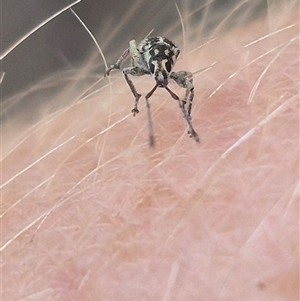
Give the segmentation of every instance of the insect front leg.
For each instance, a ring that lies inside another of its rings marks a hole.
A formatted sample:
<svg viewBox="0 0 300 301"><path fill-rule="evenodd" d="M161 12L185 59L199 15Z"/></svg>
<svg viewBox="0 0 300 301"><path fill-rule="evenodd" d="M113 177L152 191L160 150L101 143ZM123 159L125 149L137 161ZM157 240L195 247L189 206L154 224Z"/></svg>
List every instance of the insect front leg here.
<svg viewBox="0 0 300 301"><path fill-rule="evenodd" d="M138 107L138 103L141 96L142 95L138 93L132 81L128 76L129 74L135 76L141 76L149 73L148 71L143 69L139 67L128 67L123 69L123 73L126 80L135 98L134 108L132 110L133 116L134 116L139 113Z"/></svg>
<svg viewBox="0 0 300 301"><path fill-rule="evenodd" d="M104 78L105 77L109 76L110 72L115 69L120 69L120 65L126 60L129 54L129 48L127 48L120 57L115 64L111 65L106 71L104 74Z"/></svg>
<svg viewBox="0 0 300 301"><path fill-rule="evenodd" d="M184 100L179 100L179 97L175 98L174 96L172 97L178 100L180 109L181 109L184 117L189 127L188 133L190 137L194 138L195 142L200 142L199 136L198 135L194 129L192 123L191 118L191 114L192 104L194 96L194 87L192 81L192 73L191 73L187 71L181 71L177 72L172 72L170 76L180 87L186 88L186 92Z"/></svg>
<svg viewBox="0 0 300 301"><path fill-rule="evenodd" d="M193 80L192 75L193 74L187 71L180 71L178 72L172 72L170 76L179 86L185 88L186 90L185 99L184 97L183 104L185 109L189 117L191 117L191 112L193 99L194 97L194 86L192 82Z"/></svg>

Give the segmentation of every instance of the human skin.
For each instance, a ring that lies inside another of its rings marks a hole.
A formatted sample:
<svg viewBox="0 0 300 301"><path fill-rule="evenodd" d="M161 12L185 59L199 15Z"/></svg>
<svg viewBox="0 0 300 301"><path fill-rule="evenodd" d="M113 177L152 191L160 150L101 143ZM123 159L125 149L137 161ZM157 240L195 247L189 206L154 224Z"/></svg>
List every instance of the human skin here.
<svg viewBox="0 0 300 301"><path fill-rule="evenodd" d="M140 113L133 118L130 112L133 106L133 97L120 72L111 74L111 84L85 99L42 118L16 139L10 132L3 144L2 163L2 300L187 300L191 301L206 300L299 300L299 238L298 171L299 143L298 92L299 88L298 17L295 7L288 6L283 10L264 16L257 20L223 34L200 49L191 43L186 54L177 63L175 69L194 71L195 96L192 113L194 126L201 139L199 145L187 136L185 123L176 103L164 89L158 89L152 97L151 102L156 143L155 148L149 148L146 110L144 100L140 99ZM145 95L153 86L154 80L147 76L133 79L139 92ZM184 95L184 89L169 85L177 94ZM101 79L101 83L108 83L108 79ZM197 71L210 66L207 71Z"/></svg>

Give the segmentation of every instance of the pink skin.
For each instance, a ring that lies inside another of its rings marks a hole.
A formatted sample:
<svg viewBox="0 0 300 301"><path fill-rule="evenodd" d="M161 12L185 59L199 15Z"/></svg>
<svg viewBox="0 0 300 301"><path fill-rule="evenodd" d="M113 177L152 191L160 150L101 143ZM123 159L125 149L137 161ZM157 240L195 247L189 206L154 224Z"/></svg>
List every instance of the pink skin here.
<svg viewBox="0 0 300 301"><path fill-rule="evenodd" d="M157 89L151 98L156 145L154 149L149 148L147 123L144 96L153 86L152 77L133 78L141 94L140 112L134 119L130 111L133 105L133 97L121 75L115 72L111 92L108 86L83 102L78 102L65 109L46 117L17 139L12 124L3 148L2 209L2 247L3 300L103 300L107 301L160 300L282 300L297 301L299 296L298 251L298 99L298 27L294 26L247 47L245 45L277 30L298 22L297 12L286 11L272 17L277 27L270 29L270 15L224 35L204 47L182 57L175 66L175 70L196 71L220 61L206 72L194 75L195 95L192 112L193 124L201 139L200 145L188 137L185 124L177 103L164 89ZM173 85L176 94L184 95L184 90ZM41 225L42 218L50 213ZM193 50L195 45L190 45L188 49Z"/></svg>

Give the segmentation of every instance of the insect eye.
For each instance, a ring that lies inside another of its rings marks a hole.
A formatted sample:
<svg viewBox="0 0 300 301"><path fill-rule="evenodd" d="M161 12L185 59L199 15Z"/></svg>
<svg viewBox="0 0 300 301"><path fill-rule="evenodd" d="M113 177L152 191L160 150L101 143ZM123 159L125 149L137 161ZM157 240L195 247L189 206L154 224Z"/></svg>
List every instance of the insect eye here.
<svg viewBox="0 0 300 301"><path fill-rule="evenodd" d="M169 72L170 74L172 67L172 65L170 61L168 60L165 64L165 65L167 72Z"/></svg>

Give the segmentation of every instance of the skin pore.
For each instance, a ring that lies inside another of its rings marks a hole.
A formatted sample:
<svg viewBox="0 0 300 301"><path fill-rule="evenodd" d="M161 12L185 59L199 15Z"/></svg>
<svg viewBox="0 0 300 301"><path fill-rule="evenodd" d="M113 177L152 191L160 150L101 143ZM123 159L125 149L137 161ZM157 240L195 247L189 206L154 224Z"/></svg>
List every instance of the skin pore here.
<svg viewBox="0 0 300 301"><path fill-rule="evenodd" d="M53 113L46 114L29 126L23 126L12 121L3 126L1 198L2 256L3 300L105 300L164 300L283 300L296 301L299 297L299 207L298 203L299 111L299 74L298 5L289 3L254 20L219 35L216 30L204 48L191 41L186 47L186 52L176 64L174 69L194 72L195 97L192 110L193 124L200 137L200 145L187 136L186 127L177 103L164 89L157 89L150 99L156 144L154 149L149 148L146 110L144 96L155 84L150 76L132 78L141 96L138 116L132 117L131 111L134 99L120 72L114 72L109 79L100 79L100 90ZM174 84L169 87L182 97L185 91ZM66 94L52 100L59 102Z"/></svg>

